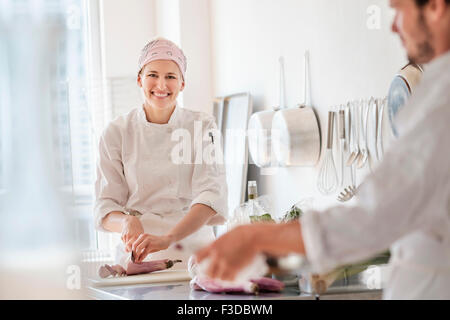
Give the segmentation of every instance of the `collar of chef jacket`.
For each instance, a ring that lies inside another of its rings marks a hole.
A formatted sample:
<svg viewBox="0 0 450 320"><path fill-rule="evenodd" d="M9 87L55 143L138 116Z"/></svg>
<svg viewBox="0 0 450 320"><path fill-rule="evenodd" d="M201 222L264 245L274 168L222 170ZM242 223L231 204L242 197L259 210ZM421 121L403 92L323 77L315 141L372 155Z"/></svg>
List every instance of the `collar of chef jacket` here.
<svg viewBox="0 0 450 320"><path fill-rule="evenodd" d="M153 128L165 130L166 129L171 129L175 127L179 116L179 111L180 107L179 107L178 103L177 103L173 112L167 124L160 124L149 122L146 117L145 111L143 105L139 110L139 115L138 113L139 120L145 124L147 126Z"/></svg>

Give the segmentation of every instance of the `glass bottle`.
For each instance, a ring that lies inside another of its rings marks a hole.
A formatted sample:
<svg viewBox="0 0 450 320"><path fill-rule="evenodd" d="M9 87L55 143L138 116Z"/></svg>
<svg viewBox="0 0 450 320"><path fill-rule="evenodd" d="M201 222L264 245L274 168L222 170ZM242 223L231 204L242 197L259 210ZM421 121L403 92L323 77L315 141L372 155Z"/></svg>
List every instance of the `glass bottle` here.
<svg viewBox="0 0 450 320"><path fill-rule="evenodd" d="M257 190L257 185L256 181L248 181L248 197L247 210L247 215L251 223L254 219L258 219L258 217L265 213L259 202Z"/></svg>
<svg viewBox="0 0 450 320"><path fill-rule="evenodd" d="M256 181L248 181L248 201L256 199L258 197L257 190L257 186Z"/></svg>

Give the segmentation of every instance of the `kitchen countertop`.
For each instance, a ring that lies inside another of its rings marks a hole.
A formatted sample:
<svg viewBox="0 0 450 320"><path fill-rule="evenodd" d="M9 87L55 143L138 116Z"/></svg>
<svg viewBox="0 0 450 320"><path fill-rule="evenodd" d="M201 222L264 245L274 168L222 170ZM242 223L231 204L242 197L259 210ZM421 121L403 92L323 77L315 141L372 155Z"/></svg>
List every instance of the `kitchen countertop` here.
<svg viewBox="0 0 450 320"><path fill-rule="evenodd" d="M365 286L361 285L355 285L336 287L330 287L327 293L318 297L308 293L301 293L297 286L287 286L281 293L261 293L257 295L237 294L216 294L203 291L191 290L188 280L167 283L142 284L100 287L88 286L86 291L89 298L103 300L244 300L318 300L339 300L343 299L350 300L380 300L382 295L382 290L378 289L369 289Z"/></svg>
<svg viewBox="0 0 450 320"><path fill-rule="evenodd" d="M382 288L385 287L389 270L388 265L373 266L358 274L335 281L327 290L325 294L317 296L308 292L307 282L299 281L300 277L289 275L279 278L286 285L283 291L279 293L270 293L262 292L257 295L239 294L217 294L194 290L191 289L187 280L182 281L178 280L170 282L148 283L112 285L99 285L93 280L97 272L98 265L94 265L88 273L84 283L85 292L88 298L102 300L238 300L247 301L278 300L380 300L382 297ZM302 292L300 291L299 283L302 283Z"/></svg>

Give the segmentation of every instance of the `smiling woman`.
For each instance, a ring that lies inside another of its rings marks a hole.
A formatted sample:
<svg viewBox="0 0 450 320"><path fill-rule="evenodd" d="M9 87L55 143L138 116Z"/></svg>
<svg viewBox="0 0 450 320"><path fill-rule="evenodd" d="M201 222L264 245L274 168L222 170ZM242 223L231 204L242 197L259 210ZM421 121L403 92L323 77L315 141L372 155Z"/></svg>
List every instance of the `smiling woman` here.
<svg viewBox="0 0 450 320"><path fill-rule="evenodd" d="M175 107L177 96L184 88L184 83L182 75L178 67L175 62L167 60L157 60L149 63L142 69L138 76L138 83L145 98L144 107L147 119L150 122L162 124L167 122Z"/></svg>
<svg viewBox="0 0 450 320"><path fill-rule="evenodd" d="M179 106L176 99L185 86L186 58L181 49L168 39L158 38L151 41L143 48L138 63L137 85L142 89L143 105L112 121L105 129L100 140L96 187L95 224L98 230L120 233L122 242L117 246L115 262L126 268L132 252L136 263L151 259L179 259L183 262L173 268L185 269L190 255L197 249L214 240L213 225L222 224L226 221L227 209L227 190L225 174L223 166L222 152L215 152L214 161L203 161L202 150L220 148L219 141L210 138L210 133L215 133L217 129L214 118L202 112L194 112ZM181 131L186 132L198 143L194 143L193 150L182 150L191 156L186 163L177 163L172 158L173 151L177 144L172 135Z"/></svg>
<svg viewBox="0 0 450 320"><path fill-rule="evenodd" d="M148 122L152 122L162 124L167 122L175 107L177 95L184 89L185 83L184 83L186 68L186 58L180 48L170 41L163 38L158 38L148 43L143 49L139 61L139 71L137 80L145 99L144 108Z"/></svg>

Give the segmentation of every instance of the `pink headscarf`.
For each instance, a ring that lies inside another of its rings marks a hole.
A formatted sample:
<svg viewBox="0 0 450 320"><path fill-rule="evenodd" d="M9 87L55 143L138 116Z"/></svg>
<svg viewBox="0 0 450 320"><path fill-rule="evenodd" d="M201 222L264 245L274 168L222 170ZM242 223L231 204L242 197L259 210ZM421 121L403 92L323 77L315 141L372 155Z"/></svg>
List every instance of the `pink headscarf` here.
<svg viewBox="0 0 450 320"><path fill-rule="evenodd" d="M171 60L175 62L178 66L182 74L183 80L185 79L185 74L187 65L186 58L183 52L179 47L169 40L162 38L156 38L148 43L142 50L139 59L138 67L140 72L145 65L150 62L156 60Z"/></svg>

